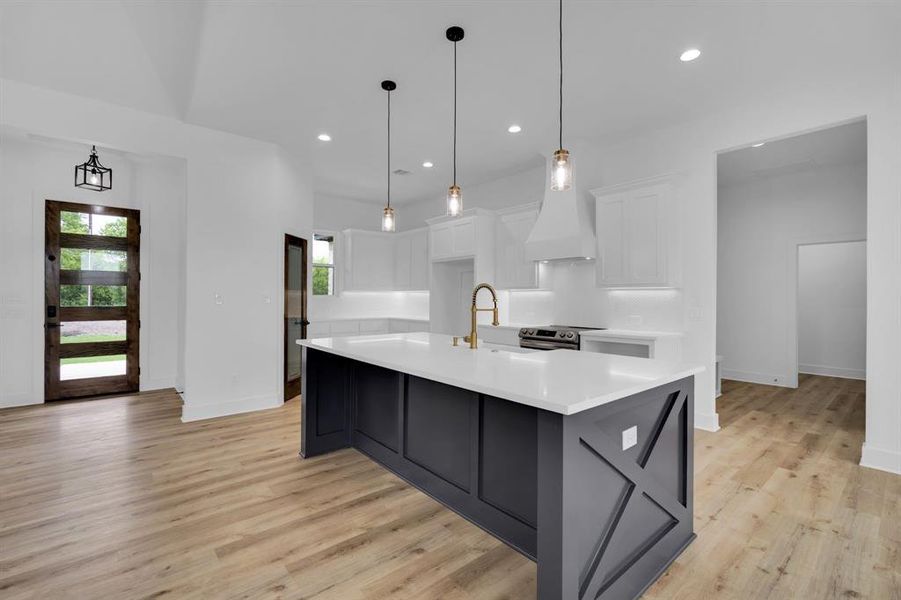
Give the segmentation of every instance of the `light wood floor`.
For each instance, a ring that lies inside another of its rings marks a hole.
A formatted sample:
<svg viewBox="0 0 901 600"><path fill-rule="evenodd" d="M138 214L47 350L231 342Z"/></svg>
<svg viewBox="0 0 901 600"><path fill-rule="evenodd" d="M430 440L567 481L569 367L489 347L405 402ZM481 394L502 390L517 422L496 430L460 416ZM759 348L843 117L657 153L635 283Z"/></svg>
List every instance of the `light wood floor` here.
<svg viewBox="0 0 901 600"><path fill-rule="evenodd" d="M279 409L182 425L179 398L170 391L132 397L54 404L0 412L0 598L315 598L534 599L535 565L351 449L304 462L297 457L299 404L296 400ZM858 467L864 420L863 383L822 377L803 377L799 390L727 382L718 406L723 428L718 434L696 432L696 541L645 596L654 600L720 598L750 599L901 598L901 477Z"/></svg>

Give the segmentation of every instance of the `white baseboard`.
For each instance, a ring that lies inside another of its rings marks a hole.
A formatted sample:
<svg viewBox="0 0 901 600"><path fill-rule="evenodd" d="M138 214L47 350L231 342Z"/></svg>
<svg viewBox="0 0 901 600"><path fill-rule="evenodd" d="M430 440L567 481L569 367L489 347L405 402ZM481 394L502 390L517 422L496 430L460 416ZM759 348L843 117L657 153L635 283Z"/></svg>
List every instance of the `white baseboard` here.
<svg viewBox="0 0 901 600"><path fill-rule="evenodd" d="M862 454L860 464L862 466L901 475L901 452L872 447L864 443L862 447Z"/></svg>
<svg viewBox="0 0 901 600"><path fill-rule="evenodd" d="M192 405L186 397L182 409L182 422L187 422L208 419L242 413L280 407L284 403L278 396L264 395L219 403Z"/></svg>
<svg viewBox="0 0 901 600"><path fill-rule="evenodd" d="M722 368L721 371L721 379L727 379L750 383L793 388L792 382L783 374L774 374L750 372Z"/></svg>
<svg viewBox="0 0 901 600"><path fill-rule="evenodd" d="M163 390L161 389L175 388L175 382L174 378L159 378L151 379L141 378L139 388L141 392L148 391Z"/></svg>
<svg viewBox="0 0 901 600"><path fill-rule="evenodd" d="M694 427L706 431L715 432L720 429L717 413L707 414L696 413Z"/></svg>
<svg viewBox="0 0 901 600"><path fill-rule="evenodd" d="M842 378L862 380L866 380L866 373L864 369L852 369L819 365L802 365L799 365L799 372L805 374L817 375Z"/></svg>
<svg viewBox="0 0 901 600"><path fill-rule="evenodd" d="M23 393L11 394L0 397L0 408L7 408L43 404L44 402L43 396L35 397L33 394Z"/></svg>

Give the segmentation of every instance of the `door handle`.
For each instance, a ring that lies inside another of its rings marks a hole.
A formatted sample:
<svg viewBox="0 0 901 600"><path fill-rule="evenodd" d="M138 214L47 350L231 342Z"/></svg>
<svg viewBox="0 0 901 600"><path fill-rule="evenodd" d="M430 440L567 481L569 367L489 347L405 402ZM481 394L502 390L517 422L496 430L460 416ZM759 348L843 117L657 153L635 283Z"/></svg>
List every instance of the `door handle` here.
<svg viewBox="0 0 901 600"><path fill-rule="evenodd" d="M302 319L304 320L301 320L300 324L304 326L308 326L310 323L310 321L306 319Z"/></svg>
<svg viewBox="0 0 901 600"><path fill-rule="evenodd" d="M48 328L60 327L60 324L58 323L47 323L46 322L45 327Z"/></svg>

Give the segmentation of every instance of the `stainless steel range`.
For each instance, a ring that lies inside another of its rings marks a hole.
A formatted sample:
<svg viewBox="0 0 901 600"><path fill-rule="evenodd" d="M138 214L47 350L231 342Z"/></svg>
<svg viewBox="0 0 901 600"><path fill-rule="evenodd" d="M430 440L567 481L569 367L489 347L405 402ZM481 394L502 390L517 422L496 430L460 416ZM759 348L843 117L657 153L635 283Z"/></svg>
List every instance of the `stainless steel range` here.
<svg viewBox="0 0 901 600"><path fill-rule="evenodd" d="M582 327L551 325L542 327L524 327L519 330L520 347L544 350L565 349L580 350L580 332L604 329L597 327Z"/></svg>

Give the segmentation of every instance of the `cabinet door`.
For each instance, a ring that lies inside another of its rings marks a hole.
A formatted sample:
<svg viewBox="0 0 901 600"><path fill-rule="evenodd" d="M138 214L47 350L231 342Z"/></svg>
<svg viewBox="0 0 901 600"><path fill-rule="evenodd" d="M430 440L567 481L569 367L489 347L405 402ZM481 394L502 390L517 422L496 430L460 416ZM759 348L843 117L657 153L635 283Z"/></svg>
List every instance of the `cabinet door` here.
<svg viewBox="0 0 901 600"><path fill-rule="evenodd" d="M472 217L453 222L452 227L452 243L454 256L470 256L475 254L475 223Z"/></svg>
<svg viewBox="0 0 901 600"><path fill-rule="evenodd" d="M411 288L412 275L411 271L412 265L412 236L409 234L395 234L395 252L394 275L394 290L406 290Z"/></svg>
<svg viewBox="0 0 901 600"><path fill-rule="evenodd" d="M637 190L630 195L626 209L627 236L628 242L626 255L629 281L637 285L645 285L662 284L666 282L665 267L666 255L664 245L665 234L663 221L664 200L661 195L662 191L659 187Z"/></svg>
<svg viewBox="0 0 901 600"><path fill-rule="evenodd" d="M442 223L437 225L432 226L430 230L431 250L431 257L435 260L439 260L452 257L454 251L452 225L451 223Z"/></svg>
<svg viewBox="0 0 901 600"><path fill-rule="evenodd" d="M538 211L530 210L519 213L504 215L497 221L496 258L496 281L499 288L516 289L534 288L538 286L537 269L537 262L525 259L525 243L537 219Z"/></svg>
<svg viewBox="0 0 901 600"><path fill-rule="evenodd" d="M394 284L394 241L391 234L387 234L363 232L354 232L351 236L350 252L351 286L347 289L360 290L390 290Z"/></svg>
<svg viewBox="0 0 901 600"><path fill-rule="evenodd" d="M625 260L626 194L617 194L599 198L597 202L596 221L596 226L598 249L598 255L596 263L598 285L613 285L626 283Z"/></svg>
<svg viewBox="0 0 901 600"><path fill-rule="evenodd" d="M410 265L410 282L409 289L416 290L429 290L429 250L428 246L429 234L429 229L420 229L412 233L410 237L411 258Z"/></svg>

